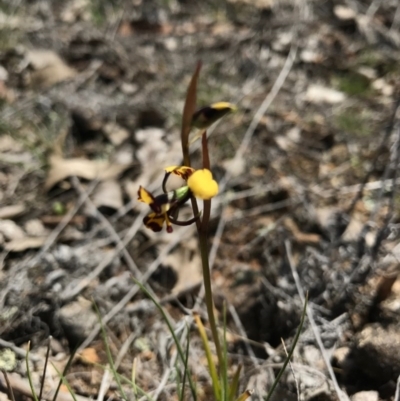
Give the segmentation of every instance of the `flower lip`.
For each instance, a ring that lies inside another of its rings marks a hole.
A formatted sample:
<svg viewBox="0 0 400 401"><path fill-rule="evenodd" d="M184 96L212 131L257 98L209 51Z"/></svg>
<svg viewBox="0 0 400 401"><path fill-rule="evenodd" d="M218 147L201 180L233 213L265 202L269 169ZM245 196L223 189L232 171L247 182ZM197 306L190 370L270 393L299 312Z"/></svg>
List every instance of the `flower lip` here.
<svg viewBox="0 0 400 401"><path fill-rule="evenodd" d="M212 198L218 194L218 184L213 178L211 171L207 169L201 169L195 171L188 179L187 183L190 189L194 195L196 197L204 200L208 200Z"/></svg>

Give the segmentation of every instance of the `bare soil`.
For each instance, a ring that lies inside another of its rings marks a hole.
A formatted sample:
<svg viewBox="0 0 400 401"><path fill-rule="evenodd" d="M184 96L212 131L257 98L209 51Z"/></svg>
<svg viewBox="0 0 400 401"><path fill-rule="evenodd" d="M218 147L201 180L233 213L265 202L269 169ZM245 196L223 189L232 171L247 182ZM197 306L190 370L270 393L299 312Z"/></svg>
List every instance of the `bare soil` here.
<svg viewBox="0 0 400 401"><path fill-rule="evenodd" d="M232 366L244 365L240 389L255 388L254 398L265 396L285 356L282 340L289 347L300 321L303 295L308 291L310 312L295 357L275 396L276 400L318 400L339 400L332 373L343 392L340 399L393 400L400 371L399 181L400 143L399 113L400 7L397 0L312 1L258 0L179 1L136 0L0 1L0 366L12 371L12 386L18 396L29 395L23 355L30 341L33 380L39 383L48 339L51 335L51 361L62 371L73 348L80 350L66 377L81 399L98 396L108 358L93 303L100 312L113 356L119 360L119 372L129 378L136 357L138 385L153 395L158 388L160 399L177 398L176 381L168 371L173 351L167 326L154 306L133 283L132 274L155 292L177 327L191 326L190 368L204 392L198 398L212 397L201 345L189 318L192 307L206 317L201 296L201 269L194 226L174 228L174 233L153 233L141 223L146 212L136 200L139 184L160 194L164 166L181 164L179 133L186 88L198 60L203 61L198 91L198 106L226 100L238 105L238 112L223 119L210 130L209 144L213 173L220 183L221 193L213 202L210 242L216 308L220 321L227 306L228 350ZM58 374L50 367L46 381L49 394L54 389ZM119 400L118 389L111 383L105 396ZM193 144L193 164L200 166L198 143ZM11 349L13 355L8 363L5 352ZM163 376L171 378L160 388Z"/></svg>

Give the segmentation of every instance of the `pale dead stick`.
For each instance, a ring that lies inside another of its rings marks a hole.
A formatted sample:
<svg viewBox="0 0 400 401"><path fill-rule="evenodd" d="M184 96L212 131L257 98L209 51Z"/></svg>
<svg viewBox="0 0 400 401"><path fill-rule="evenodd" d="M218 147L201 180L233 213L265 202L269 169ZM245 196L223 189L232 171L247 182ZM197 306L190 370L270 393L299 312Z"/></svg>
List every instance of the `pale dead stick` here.
<svg viewBox="0 0 400 401"><path fill-rule="evenodd" d="M12 350L15 354L22 358L26 358L27 352L23 349L16 346L16 345L11 342L4 340L0 338L0 347L4 348L8 348ZM38 362L42 360L42 358L38 356L31 353L28 353L28 358L34 362Z"/></svg>
<svg viewBox="0 0 400 401"><path fill-rule="evenodd" d="M394 401L400 401L400 375L399 375L396 386L396 390L395 394Z"/></svg>
<svg viewBox="0 0 400 401"><path fill-rule="evenodd" d="M344 401L349 401L349 396L341 390L330 362L329 357L326 350L324 346L320 335L319 330L316 324L313 316L313 312L309 303L306 311L315 339L319 347L330 377L339 400ZM304 304L305 300L304 293L299 276L296 269L293 259L291 251L291 246L289 240L284 241L286 253L298 293L302 303Z"/></svg>
<svg viewBox="0 0 400 401"><path fill-rule="evenodd" d="M137 334L134 332L132 332L123 344L118 354L114 366L115 370L117 370L122 361L123 357L125 356L128 351L130 346L134 340ZM97 401L103 401L105 395L110 385L112 380L110 370L107 365L103 377L101 383L97 399Z"/></svg>

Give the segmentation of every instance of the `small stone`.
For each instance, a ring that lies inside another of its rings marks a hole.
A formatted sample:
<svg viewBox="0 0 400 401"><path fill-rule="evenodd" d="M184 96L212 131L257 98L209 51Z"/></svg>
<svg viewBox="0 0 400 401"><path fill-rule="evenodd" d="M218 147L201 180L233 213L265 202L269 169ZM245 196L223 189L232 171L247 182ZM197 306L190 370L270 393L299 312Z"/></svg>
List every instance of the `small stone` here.
<svg viewBox="0 0 400 401"><path fill-rule="evenodd" d="M343 368L350 353L350 348L348 347L340 347L335 350L333 355L333 359L338 367Z"/></svg>
<svg viewBox="0 0 400 401"><path fill-rule="evenodd" d="M377 401L379 400L379 396L378 392L374 391L362 391L357 393L356 393L351 397L351 401Z"/></svg>
<svg viewBox="0 0 400 401"><path fill-rule="evenodd" d="M43 236L46 234L46 230L42 222L38 219L33 219L28 221L24 224L24 228L27 234L31 236Z"/></svg>
<svg viewBox="0 0 400 401"><path fill-rule="evenodd" d="M334 7L334 12L337 18L341 19L342 20L354 20L356 17L356 13L350 8L342 5L338 5Z"/></svg>
<svg viewBox="0 0 400 401"><path fill-rule="evenodd" d="M59 312L59 318L65 334L71 346L75 346L85 340L95 325L98 321L96 313L93 311L91 302L80 296L76 301L68 304L62 307Z"/></svg>
<svg viewBox="0 0 400 401"><path fill-rule="evenodd" d="M10 220L0 220L0 232L4 237L8 241L21 239L25 237L25 233L24 232L14 221Z"/></svg>
<svg viewBox="0 0 400 401"><path fill-rule="evenodd" d="M396 326L389 326L384 328L377 325L368 325L358 334L355 340L355 346L353 350L356 365L360 367L364 374L374 380L385 383L391 380L396 380L400 374L400 354L398 351L400 348L400 329Z"/></svg>

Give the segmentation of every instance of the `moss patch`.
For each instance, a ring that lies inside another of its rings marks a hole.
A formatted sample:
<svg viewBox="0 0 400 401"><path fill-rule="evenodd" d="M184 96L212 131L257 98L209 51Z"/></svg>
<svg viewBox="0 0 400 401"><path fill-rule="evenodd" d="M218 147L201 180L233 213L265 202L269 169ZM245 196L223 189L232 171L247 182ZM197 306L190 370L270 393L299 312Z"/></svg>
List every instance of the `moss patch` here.
<svg viewBox="0 0 400 401"><path fill-rule="evenodd" d="M361 111L357 110L349 109L336 116L336 126L342 131L346 133L352 134L359 137L365 136L369 136L372 132L371 124L367 115Z"/></svg>
<svg viewBox="0 0 400 401"><path fill-rule="evenodd" d="M370 82L368 78L358 73L354 72L347 72L347 73L335 75L332 80L333 85L343 92L351 96L366 96L371 93Z"/></svg>

